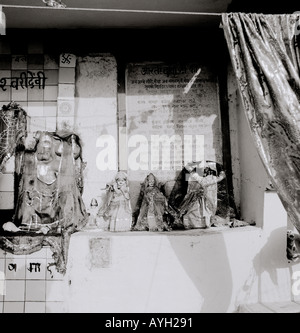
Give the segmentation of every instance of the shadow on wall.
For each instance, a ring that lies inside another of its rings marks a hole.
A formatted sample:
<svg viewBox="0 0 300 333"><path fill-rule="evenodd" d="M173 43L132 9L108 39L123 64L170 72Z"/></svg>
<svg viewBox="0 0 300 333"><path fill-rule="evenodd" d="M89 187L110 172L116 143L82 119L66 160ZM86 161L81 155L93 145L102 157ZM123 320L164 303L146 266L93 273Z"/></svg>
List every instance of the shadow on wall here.
<svg viewBox="0 0 300 333"><path fill-rule="evenodd" d="M264 240L262 240L265 244L253 259L253 265L250 273L242 288L246 295L250 293L257 284L258 292L258 301L265 301L274 302L289 299L291 296L291 285L292 277L289 262L286 256L286 249L287 231L286 227L281 227L274 230L270 233L269 237Z"/></svg>
<svg viewBox="0 0 300 333"><path fill-rule="evenodd" d="M229 263L226 247L222 233L215 233L213 236L209 233L205 233L200 238L196 235L191 243L190 238L182 235L169 237L169 241L173 249L175 254L180 262L186 273L196 287L203 299L200 312L203 313L227 313L231 302L233 286L231 269Z"/></svg>
<svg viewBox="0 0 300 333"><path fill-rule="evenodd" d="M256 255L253 261L253 266L257 274L267 272L274 285L278 287L278 279L277 270L281 268L288 268L288 261L286 255L286 239L287 231L286 227L281 227L272 231L266 241L266 244L262 248L260 252Z"/></svg>

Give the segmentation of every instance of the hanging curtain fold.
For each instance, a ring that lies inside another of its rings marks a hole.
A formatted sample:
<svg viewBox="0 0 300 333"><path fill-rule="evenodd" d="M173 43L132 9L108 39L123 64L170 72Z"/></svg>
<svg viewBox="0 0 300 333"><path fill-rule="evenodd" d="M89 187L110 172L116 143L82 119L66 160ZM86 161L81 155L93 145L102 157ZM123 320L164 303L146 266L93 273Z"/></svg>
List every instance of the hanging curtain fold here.
<svg viewBox="0 0 300 333"><path fill-rule="evenodd" d="M284 206L291 221L300 233L300 84L299 71L300 65L299 50L297 42L298 36L299 15L295 14L271 15L236 13L224 13L222 17L223 28L233 68L237 79L248 123L256 146L268 175Z"/></svg>

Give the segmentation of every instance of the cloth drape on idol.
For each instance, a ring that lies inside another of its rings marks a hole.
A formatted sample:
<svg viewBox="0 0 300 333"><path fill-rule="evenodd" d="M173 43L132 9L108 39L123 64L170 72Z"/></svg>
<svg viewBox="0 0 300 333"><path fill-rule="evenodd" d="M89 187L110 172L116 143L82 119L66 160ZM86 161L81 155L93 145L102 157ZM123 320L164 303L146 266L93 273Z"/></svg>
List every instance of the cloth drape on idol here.
<svg viewBox="0 0 300 333"><path fill-rule="evenodd" d="M4 250L16 254L27 254L37 251L45 245L51 248L57 271L65 274L67 261L69 243L71 234L81 229L87 222L88 215L81 197L83 189L81 147L79 137L73 133L58 133L38 131L32 136L28 136L25 129L15 146L15 209L12 222L19 229L13 235L7 231L0 239L0 247Z"/></svg>
<svg viewBox="0 0 300 333"><path fill-rule="evenodd" d="M212 226L225 225L233 227L242 224L235 219L236 215L233 207L230 207L225 172L222 165L216 162L207 160L203 165L201 161L188 163L178 176L168 199L168 205L176 211L178 218L172 224L174 229L184 227L185 229L196 228L204 228Z"/></svg>
<svg viewBox="0 0 300 333"><path fill-rule="evenodd" d="M300 66L298 37L299 14L270 15L235 13L227 13L222 15L222 22L225 36L234 71L236 76L244 107L251 133L267 173L285 208L289 218L299 233L300 231L300 86Z"/></svg>

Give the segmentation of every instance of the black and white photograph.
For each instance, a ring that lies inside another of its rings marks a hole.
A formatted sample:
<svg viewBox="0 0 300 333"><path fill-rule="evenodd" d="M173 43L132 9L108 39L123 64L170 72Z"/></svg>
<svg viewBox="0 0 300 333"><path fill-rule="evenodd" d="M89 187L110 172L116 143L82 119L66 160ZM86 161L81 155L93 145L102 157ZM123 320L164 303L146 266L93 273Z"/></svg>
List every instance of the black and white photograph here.
<svg viewBox="0 0 300 333"><path fill-rule="evenodd" d="M152 328L201 328L201 314L300 313L300 1L214 0L0 0L0 314L11 314L98 314L97 329L116 328L134 330Z"/></svg>

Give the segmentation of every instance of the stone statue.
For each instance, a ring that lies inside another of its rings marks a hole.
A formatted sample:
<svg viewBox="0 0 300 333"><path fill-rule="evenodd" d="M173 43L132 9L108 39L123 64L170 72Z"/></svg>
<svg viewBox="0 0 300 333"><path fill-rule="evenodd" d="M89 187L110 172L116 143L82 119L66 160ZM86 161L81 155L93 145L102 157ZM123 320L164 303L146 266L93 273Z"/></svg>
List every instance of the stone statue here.
<svg viewBox="0 0 300 333"><path fill-rule="evenodd" d="M170 226L166 223L166 215L169 211L167 199L164 195L160 189L159 184L155 176L151 173L147 175L147 176L142 184L139 198L137 204L136 209L133 215L134 219L134 223L131 230L140 231L167 231L171 230Z"/></svg>
<svg viewBox="0 0 300 333"><path fill-rule="evenodd" d="M128 178L126 173L119 171L116 175L113 181L106 185L106 193L104 201L99 210L97 216L96 221L98 228L102 229L105 231L130 231L132 222L132 211L131 207L129 189Z"/></svg>

